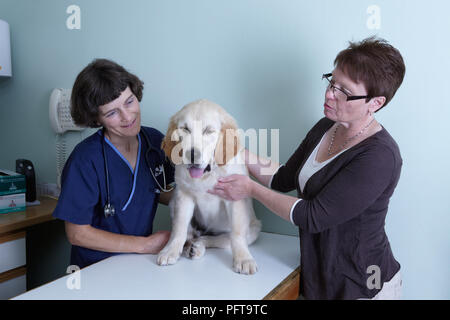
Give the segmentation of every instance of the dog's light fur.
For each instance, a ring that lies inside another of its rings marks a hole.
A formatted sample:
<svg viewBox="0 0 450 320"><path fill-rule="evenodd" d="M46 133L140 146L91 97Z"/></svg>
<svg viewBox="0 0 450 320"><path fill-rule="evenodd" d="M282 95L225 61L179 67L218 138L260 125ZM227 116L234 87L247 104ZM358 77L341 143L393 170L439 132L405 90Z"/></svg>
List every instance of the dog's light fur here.
<svg viewBox="0 0 450 320"><path fill-rule="evenodd" d="M248 246L256 240L261 228L261 222L256 218L253 208L251 199L245 199L238 201L228 201L207 192L213 188L219 177L235 174L249 175L243 159L243 150L240 146L239 139L234 136L237 127L234 119L217 104L203 99L191 103L185 106L171 118L168 130L162 144L163 149L168 157L176 164L175 176L176 188L169 205L172 219L172 229L170 238L167 244L159 254L157 260L158 265L168 265L176 263L181 254L194 259L202 257L207 247L227 248L231 246L233 257L233 270L239 273L252 274L257 271L257 265L249 251ZM200 178L192 178L188 169L192 165L193 155L188 150L197 149L195 162L196 168L207 169Z"/></svg>

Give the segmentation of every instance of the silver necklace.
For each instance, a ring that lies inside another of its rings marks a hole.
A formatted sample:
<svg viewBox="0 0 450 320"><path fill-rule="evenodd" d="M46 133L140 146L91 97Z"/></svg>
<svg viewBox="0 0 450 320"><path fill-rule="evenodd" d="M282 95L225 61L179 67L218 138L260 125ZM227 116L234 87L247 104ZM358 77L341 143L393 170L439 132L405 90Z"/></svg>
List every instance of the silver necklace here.
<svg viewBox="0 0 450 320"><path fill-rule="evenodd" d="M376 118L373 118L368 125L367 125L355 135L345 140L343 144L334 152L331 152L334 142L336 133L338 128L341 125L339 124L337 125L332 135L330 143L328 149L328 156L329 156L336 152L340 150L343 150L348 143L353 140L360 135L372 124L375 119Z"/></svg>

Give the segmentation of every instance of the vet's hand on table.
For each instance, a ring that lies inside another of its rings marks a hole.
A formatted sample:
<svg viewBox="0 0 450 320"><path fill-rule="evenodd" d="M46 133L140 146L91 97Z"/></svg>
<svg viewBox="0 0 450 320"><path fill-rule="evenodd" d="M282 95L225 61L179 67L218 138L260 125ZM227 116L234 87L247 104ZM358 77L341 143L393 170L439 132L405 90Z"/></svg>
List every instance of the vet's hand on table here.
<svg viewBox="0 0 450 320"><path fill-rule="evenodd" d="M249 176L235 174L225 177L219 178L217 183L212 190L207 191L210 193L217 195L227 200L236 201L253 196L252 195L252 189L254 181L251 180Z"/></svg>
<svg viewBox="0 0 450 320"><path fill-rule="evenodd" d="M147 237L144 237L143 240L141 250L140 248L139 253L150 254L156 254L160 252L164 247L168 241L170 237L170 232L168 231L159 231Z"/></svg>

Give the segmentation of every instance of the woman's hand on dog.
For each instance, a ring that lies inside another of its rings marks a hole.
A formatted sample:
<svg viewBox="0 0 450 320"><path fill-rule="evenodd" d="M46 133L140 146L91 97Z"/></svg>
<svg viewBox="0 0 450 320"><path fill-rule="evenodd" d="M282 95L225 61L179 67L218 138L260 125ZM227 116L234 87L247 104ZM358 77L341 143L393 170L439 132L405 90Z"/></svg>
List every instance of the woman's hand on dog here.
<svg viewBox="0 0 450 320"><path fill-rule="evenodd" d="M252 188L254 181L251 180L249 176L235 174L225 177L219 178L216 184L213 189L208 191L210 193L221 197L227 200L236 201L244 199L252 196Z"/></svg>

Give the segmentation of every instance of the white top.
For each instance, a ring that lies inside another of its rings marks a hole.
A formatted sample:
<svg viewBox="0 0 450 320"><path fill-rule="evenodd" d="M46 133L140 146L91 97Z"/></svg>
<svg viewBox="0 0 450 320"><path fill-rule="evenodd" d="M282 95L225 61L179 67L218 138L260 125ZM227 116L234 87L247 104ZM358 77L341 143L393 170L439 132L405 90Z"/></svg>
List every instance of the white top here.
<svg viewBox="0 0 450 320"><path fill-rule="evenodd" d="M322 137L320 141L310 155L299 174L299 185L303 193L304 187L305 186L310 177L327 165L330 162L338 156L347 149L342 150L331 158L326 160L327 161L319 162L316 160L318 151L321 144L326 134L326 132Z"/></svg>
<svg viewBox="0 0 450 320"><path fill-rule="evenodd" d="M262 232L256 241L248 248L258 264L258 272L253 275L242 275L233 271L231 249L208 248L203 257L195 261L181 256L176 265L166 266L157 266L156 261L157 255L143 254L125 254L114 256L94 264L79 271L79 279L80 289L76 289L76 273L71 274L20 295L15 298L20 300L53 299L69 300L76 299L117 299L206 300L258 300L263 298L299 266L300 256L299 237Z"/></svg>
<svg viewBox="0 0 450 320"><path fill-rule="evenodd" d="M301 190L303 192L305 186L310 177L327 165L330 162L342 153L348 149L348 148L342 150L331 158L326 160L327 161L319 162L316 159L319 148L326 134L326 131L321 139L306 161L302 169L300 170L298 179ZM290 213L290 221L295 224L292 217L293 211L298 202L302 201L302 199L298 199L291 208ZM272 182L273 177L278 171L281 165L273 175L269 182L268 186L270 187Z"/></svg>

